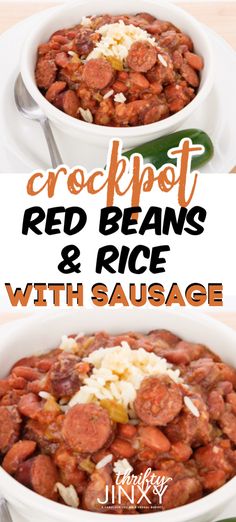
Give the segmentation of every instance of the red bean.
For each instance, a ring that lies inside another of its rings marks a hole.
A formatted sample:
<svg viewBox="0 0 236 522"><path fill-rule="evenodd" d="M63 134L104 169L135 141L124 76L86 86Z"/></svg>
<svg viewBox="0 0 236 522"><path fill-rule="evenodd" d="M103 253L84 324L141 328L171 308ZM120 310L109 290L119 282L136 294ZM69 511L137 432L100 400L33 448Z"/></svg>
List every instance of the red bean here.
<svg viewBox="0 0 236 522"><path fill-rule="evenodd" d="M186 59L188 64L193 68L198 71L202 70L204 66L204 64L203 60L200 56L195 54L188 51L189 52L186 52L184 56Z"/></svg>
<svg viewBox="0 0 236 522"><path fill-rule="evenodd" d="M12 446L4 457L2 465L5 471L12 475L16 472L21 463L34 453L37 444L33 441L24 440L20 440Z"/></svg>
<svg viewBox="0 0 236 522"><path fill-rule="evenodd" d="M109 449L110 449L112 453L114 453L117 457L128 458L132 457L135 453L135 450L129 442L125 440L120 438L116 438L111 445Z"/></svg>
<svg viewBox="0 0 236 522"><path fill-rule="evenodd" d="M145 446L147 446L159 452L168 452L171 446L171 445L168 439L158 428L151 426L140 426L138 430L139 435L141 443Z"/></svg>

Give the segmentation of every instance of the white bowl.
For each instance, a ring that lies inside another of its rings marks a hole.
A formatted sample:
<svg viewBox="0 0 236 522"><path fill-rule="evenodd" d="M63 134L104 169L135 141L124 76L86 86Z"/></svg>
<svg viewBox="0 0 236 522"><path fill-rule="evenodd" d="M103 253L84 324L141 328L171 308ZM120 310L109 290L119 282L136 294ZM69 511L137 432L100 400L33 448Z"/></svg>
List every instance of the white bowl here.
<svg viewBox="0 0 236 522"><path fill-rule="evenodd" d="M74 2L69 2L62 6L44 13L35 26L31 34L27 37L23 50L21 64L21 71L25 85L32 96L42 109L52 123L62 131L83 141L95 141L97 146L107 146L110 139L115 136L121 138L125 147L132 147L160 136L178 130L192 113L196 111L211 91L214 76L213 53L205 29L196 19L180 8L163 0L109 0L78 0ZM201 84L197 95L186 107L177 113L159 122L132 128L116 128L90 124L76 119L62 112L47 101L36 86L34 74L37 48L40 43L47 41L53 32L61 28L69 27L79 22L82 16L93 14L99 14L108 12L113 14L128 13L137 13L143 11L148 12L161 19L170 21L183 31L190 35L194 43L196 52L203 56L205 64L201 77Z"/></svg>
<svg viewBox="0 0 236 522"><path fill-rule="evenodd" d="M79 332L88 333L97 330L106 330L111 333L120 333L124 331L136 330L145 332L157 328L169 329L187 340L207 344L229 364L236 366L236 332L225 326L221 323L206 316L197 313L142 310L115 310L98 310L66 311L55 314L39 314L34 318L19 320L9 326L1 327L0 349L1 371L0 377L5 376L15 361L22 357L46 351L57 346L62 335ZM127 515L113 515L79 511L48 500L31 491L16 481L0 467L0 493L7 499L12 517L14 522L77 522L81 518L85 522L108 522L127 521ZM236 477L219 489L202 499L188 505L160 513L143 514L140 519L152 522L209 522L221 513L224 508L235 495ZM136 518L140 515L132 515L132 521Z"/></svg>

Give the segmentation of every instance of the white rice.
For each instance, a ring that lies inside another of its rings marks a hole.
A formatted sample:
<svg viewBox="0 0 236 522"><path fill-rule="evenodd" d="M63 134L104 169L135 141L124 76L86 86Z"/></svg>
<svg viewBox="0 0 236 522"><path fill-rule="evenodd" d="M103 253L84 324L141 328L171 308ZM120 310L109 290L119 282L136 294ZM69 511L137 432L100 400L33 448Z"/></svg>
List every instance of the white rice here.
<svg viewBox="0 0 236 522"><path fill-rule="evenodd" d="M122 475L130 473L133 471L133 467L130 464L127 459L120 459L114 463L114 465L113 469L114 473Z"/></svg>
<svg viewBox="0 0 236 522"><path fill-rule="evenodd" d="M168 65L165 59L164 58L161 54L158 54L158 58L161 64L165 67L169 66Z"/></svg>
<svg viewBox="0 0 236 522"><path fill-rule="evenodd" d="M72 352L77 348L77 344L75 340L75 339L69 337L65 335L63 335L61 339L61 343L59 347L62 350L66 352Z"/></svg>
<svg viewBox="0 0 236 522"><path fill-rule="evenodd" d="M166 375L177 383L182 382L179 370L174 370L172 366L167 360L147 351L142 348L136 350L132 350L127 342L122 342L120 346L116 346L111 348L101 348L91 353L84 361L90 363L93 367L91 375L83 379L83 385L77 393L72 398L69 403L69 408L79 403L83 403L98 402L104 399L114 400L123 406L127 410L130 417L135 419L135 414L133 408L133 404L138 390L142 381L145 377L157 375Z"/></svg>
<svg viewBox="0 0 236 522"><path fill-rule="evenodd" d="M93 116L90 110L88 109L84 109L80 107L79 110L79 111L81 115L84 120L85 121L89 123L93 123Z"/></svg>
<svg viewBox="0 0 236 522"><path fill-rule="evenodd" d="M199 417L200 415L198 408L195 405L191 399L187 396L184 397L184 402L186 406L195 417Z"/></svg>
<svg viewBox="0 0 236 522"><path fill-rule="evenodd" d="M124 103L126 100L126 98L123 93L117 93L114 97L114 101L118 103Z"/></svg>
<svg viewBox="0 0 236 522"><path fill-rule="evenodd" d="M61 497L67 505L74 508L78 508L79 504L79 498L77 493L76 490L73 485L66 487L61 483L57 482L55 486L56 489L59 493Z"/></svg>
<svg viewBox="0 0 236 522"><path fill-rule="evenodd" d="M55 400L55 398L49 393L45 391L40 391L38 394L40 398L47 400L51 400L51 399Z"/></svg>
<svg viewBox="0 0 236 522"><path fill-rule="evenodd" d="M108 91L103 97L104 100L109 98L110 97L114 94L114 90L112 89Z"/></svg>
<svg viewBox="0 0 236 522"><path fill-rule="evenodd" d="M144 41L148 42L154 46L156 43L155 39L146 31L138 27L136 27L132 24L125 24L121 19L120 21L112 24L106 24L99 28L96 32L100 34L102 37L90 54L88 55L87 60L103 57L109 57L114 58L122 62L127 58L129 50L133 43L140 41Z"/></svg>
<svg viewBox="0 0 236 522"><path fill-rule="evenodd" d="M112 461L113 457L113 456L114 455L110 454L106 456L97 463L96 468L96 469L100 469L104 467Z"/></svg>

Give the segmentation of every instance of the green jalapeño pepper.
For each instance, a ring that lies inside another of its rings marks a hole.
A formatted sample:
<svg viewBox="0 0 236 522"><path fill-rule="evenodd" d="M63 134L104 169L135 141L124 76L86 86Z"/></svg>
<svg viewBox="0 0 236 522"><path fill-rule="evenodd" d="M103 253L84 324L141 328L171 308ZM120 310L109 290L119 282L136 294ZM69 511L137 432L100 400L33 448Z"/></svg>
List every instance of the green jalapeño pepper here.
<svg viewBox="0 0 236 522"><path fill-rule="evenodd" d="M169 158L168 151L173 148L178 148L180 141L184 138L191 138L193 145L203 145L205 150L199 155L193 156L191 163L191 170L198 169L208 162L213 157L214 149L213 144L209 136L203 131L196 129L188 129L164 136L143 144L132 149L122 153L125 157L130 158L131 154L137 153L141 154L144 160L144 163L151 163L158 170L164 165L168 163L176 165L176 158Z"/></svg>

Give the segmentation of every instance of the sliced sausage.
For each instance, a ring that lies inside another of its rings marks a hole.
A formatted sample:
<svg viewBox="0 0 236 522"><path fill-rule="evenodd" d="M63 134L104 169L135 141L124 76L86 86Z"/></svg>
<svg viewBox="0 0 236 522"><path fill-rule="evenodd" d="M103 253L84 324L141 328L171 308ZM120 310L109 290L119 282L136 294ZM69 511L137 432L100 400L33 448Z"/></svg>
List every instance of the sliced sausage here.
<svg viewBox="0 0 236 522"><path fill-rule="evenodd" d="M109 85L113 79L114 73L112 66L108 61L103 58L98 58L96 59L92 59L86 62L83 71L83 79L87 85L91 88L100 90L103 89Z"/></svg>
<svg viewBox="0 0 236 522"><path fill-rule="evenodd" d="M95 43L91 37L93 34L96 38L97 34L93 32L94 31L88 28L80 28L80 30L76 35L74 41L74 43L76 50L80 56L87 56L93 49L95 45Z"/></svg>
<svg viewBox="0 0 236 522"><path fill-rule="evenodd" d="M55 491L55 485L58 480L58 474L55 466L52 460L49 456L45 455L40 455L34 458L31 470L31 481L33 490L39 494L49 499L53 500L57 499L57 495Z"/></svg>
<svg viewBox="0 0 236 522"><path fill-rule="evenodd" d="M155 47L148 42L141 41L133 43L128 53L127 60L127 64L133 71L138 72L146 72L150 70L155 64L157 59L157 51Z"/></svg>
<svg viewBox="0 0 236 522"><path fill-rule="evenodd" d="M20 464L33 454L36 448L36 443L33 441L24 440L20 440L13 445L4 457L2 465L5 471L12 475L15 474Z"/></svg>
<svg viewBox="0 0 236 522"><path fill-rule="evenodd" d="M178 385L173 382L168 376L161 376L159 377L152 377L144 379L139 390L138 390L134 405L137 416L145 423L152 425L164 426L175 418L183 407L183 400L182 393Z"/></svg>
<svg viewBox="0 0 236 522"><path fill-rule="evenodd" d="M18 440L20 431L21 418L16 407L14 406L0 406L0 450L2 453L6 453L14 443Z"/></svg>
<svg viewBox="0 0 236 522"><path fill-rule="evenodd" d="M37 63L35 72L36 82L39 88L48 89L50 86L56 79L57 68L55 63L54 60L52 60L40 59Z"/></svg>
<svg viewBox="0 0 236 522"><path fill-rule="evenodd" d="M112 431L111 422L107 411L98 405L90 403L91 404L78 404L71 408L67 413L63 424L62 433L64 439L69 446L76 451L83 453L94 453L104 446L111 435Z"/></svg>

